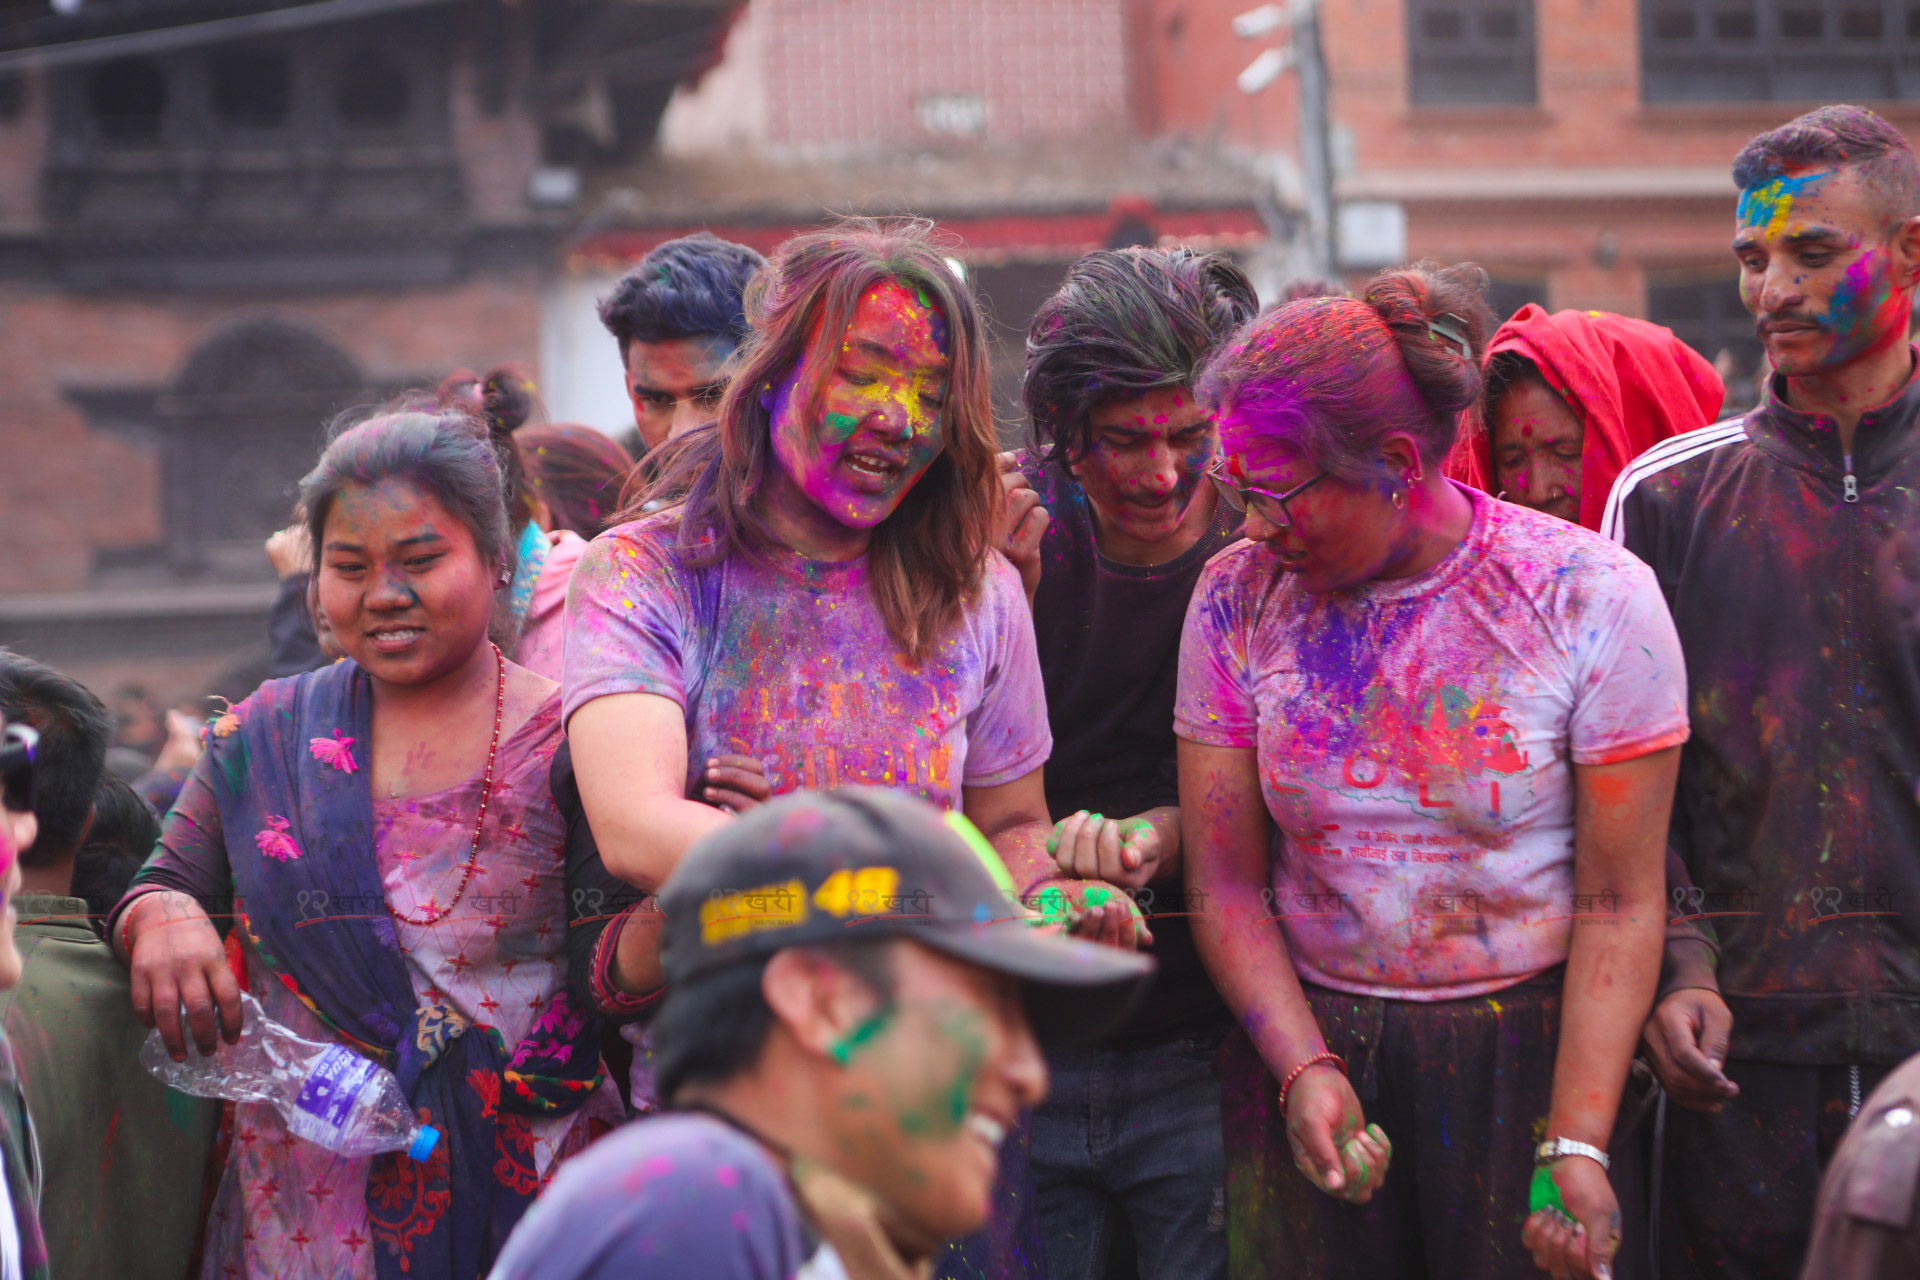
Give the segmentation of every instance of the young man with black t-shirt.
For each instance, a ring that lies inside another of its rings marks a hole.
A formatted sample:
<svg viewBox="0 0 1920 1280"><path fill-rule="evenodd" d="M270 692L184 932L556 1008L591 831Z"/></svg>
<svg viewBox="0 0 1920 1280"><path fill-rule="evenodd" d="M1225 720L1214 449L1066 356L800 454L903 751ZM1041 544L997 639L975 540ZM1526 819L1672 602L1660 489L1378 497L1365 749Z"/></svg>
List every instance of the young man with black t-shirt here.
<svg viewBox="0 0 1920 1280"><path fill-rule="evenodd" d="M1051 1054L1052 1093L1033 1121L1031 1157L1051 1276L1090 1280L1101 1275L1122 1213L1135 1239L1142 1280L1224 1277L1224 1164L1215 1053L1232 1020L1194 951L1188 916L1205 905L1184 900L1173 713L1179 644L1190 595L1205 561L1236 538L1239 520L1204 477L1216 432L1191 390L1196 370L1208 353L1258 310L1252 286L1228 258L1185 250L1130 249L1089 253L1037 313L1030 329L1024 397L1037 434L1033 452L1003 455L1005 551L1021 571L1033 612L1054 745L1045 773L1055 856L1065 874L1106 880L1135 899L1150 920L1159 970L1150 994L1128 1022L1094 1048Z"/></svg>

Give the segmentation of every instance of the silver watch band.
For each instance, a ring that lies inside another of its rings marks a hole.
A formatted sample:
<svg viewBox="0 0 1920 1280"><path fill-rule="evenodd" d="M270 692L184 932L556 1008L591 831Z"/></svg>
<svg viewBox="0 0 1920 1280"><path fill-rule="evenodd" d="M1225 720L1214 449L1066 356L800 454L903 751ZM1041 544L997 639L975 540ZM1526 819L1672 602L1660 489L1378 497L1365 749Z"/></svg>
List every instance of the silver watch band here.
<svg viewBox="0 0 1920 1280"><path fill-rule="evenodd" d="M1603 1169L1610 1169L1610 1159L1605 1151L1591 1144L1566 1138L1557 1138L1541 1143L1536 1151L1536 1164L1546 1164L1567 1156L1583 1156L1598 1162Z"/></svg>

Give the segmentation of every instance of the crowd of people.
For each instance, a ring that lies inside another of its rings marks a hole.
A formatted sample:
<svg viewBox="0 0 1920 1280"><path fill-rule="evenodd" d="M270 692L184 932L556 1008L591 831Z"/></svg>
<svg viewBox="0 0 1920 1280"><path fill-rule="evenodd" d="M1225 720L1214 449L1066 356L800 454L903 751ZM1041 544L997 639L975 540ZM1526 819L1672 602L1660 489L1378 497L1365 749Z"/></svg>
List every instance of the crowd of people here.
<svg viewBox="0 0 1920 1280"><path fill-rule="evenodd" d="M1920 162L1899 132L1869 111L1836 105L1755 137L1734 161L1738 276L1772 370L1759 405L1725 421L1715 366L1657 325L1598 312L1490 314L1478 268L1415 263L1346 290L1315 281L1266 306L1229 256L1174 246L1090 252L1036 310L1026 342L1024 447L1003 452L990 406L987 330L948 244L927 223L848 220L794 236L770 257L702 234L651 251L602 304L634 405L634 447L543 417L524 368L460 373L337 426L268 552L281 576L269 678L139 769L109 764L115 718L94 694L48 666L0 650L0 853L10 929L0 930L0 1280L466 1280L1354 1277L1885 1277L1920 1272L1920 381L1909 333L1920 275ZM435 1147L350 1157L305 1140L275 1106L170 1093L137 1060L150 1028L177 1062L239 1040L248 995L276 1023L389 1068Z"/></svg>

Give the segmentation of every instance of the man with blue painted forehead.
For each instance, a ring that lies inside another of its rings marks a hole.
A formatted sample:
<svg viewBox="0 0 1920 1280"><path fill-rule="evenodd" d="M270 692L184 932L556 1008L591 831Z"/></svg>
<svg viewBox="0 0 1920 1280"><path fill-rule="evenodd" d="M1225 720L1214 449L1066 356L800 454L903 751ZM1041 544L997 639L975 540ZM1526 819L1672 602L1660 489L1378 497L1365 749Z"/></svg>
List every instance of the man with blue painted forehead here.
<svg viewBox="0 0 1920 1280"><path fill-rule="evenodd" d="M909 796L867 788L783 796L714 832L690 849L664 887L666 998L653 1028L658 1089L671 1110L628 1126L567 1164L509 1241L493 1280L735 1280L924 1279L940 1246L985 1224L1003 1138L1047 1090L1041 1044L1099 1037L1124 1018L1153 970L1150 957L1036 928L993 849L966 819Z"/></svg>
<svg viewBox="0 0 1920 1280"><path fill-rule="evenodd" d="M1623 470L1610 497L1602 528L1655 567L1688 659L1692 737L1684 750L1670 842L1669 883L1674 924L1647 1044L1669 1096L1663 1250L1668 1277L1793 1277L1800 1270L1821 1171L1866 1093L1920 1044L1920 496L1920 390L1909 329L1920 268L1920 166L1906 138L1879 116L1855 106L1826 106L1750 141L1732 167L1739 193L1733 242L1742 293L1773 371L1761 404L1742 417L1665 440Z"/></svg>

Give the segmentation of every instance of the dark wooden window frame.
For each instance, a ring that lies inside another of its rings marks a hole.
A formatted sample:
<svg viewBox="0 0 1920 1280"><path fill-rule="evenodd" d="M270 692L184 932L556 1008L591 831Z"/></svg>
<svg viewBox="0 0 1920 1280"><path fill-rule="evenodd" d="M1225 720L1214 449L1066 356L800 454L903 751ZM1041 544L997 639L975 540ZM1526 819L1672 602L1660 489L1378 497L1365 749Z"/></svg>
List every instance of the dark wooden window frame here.
<svg viewBox="0 0 1920 1280"><path fill-rule="evenodd" d="M1531 106L1537 101L1535 0L1406 0L1409 103L1415 107L1492 104Z"/></svg>
<svg viewBox="0 0 1920 1280"><path fill-rule="evenodd" d="M1920 3L1915 0L1639 0L1643 100L1650 103L1758 101L1879 101L1920 100Z"/></svg>

